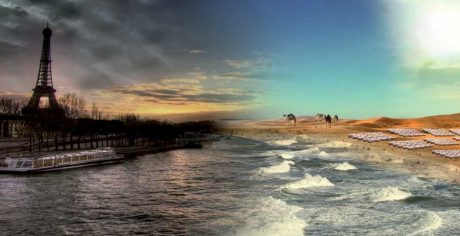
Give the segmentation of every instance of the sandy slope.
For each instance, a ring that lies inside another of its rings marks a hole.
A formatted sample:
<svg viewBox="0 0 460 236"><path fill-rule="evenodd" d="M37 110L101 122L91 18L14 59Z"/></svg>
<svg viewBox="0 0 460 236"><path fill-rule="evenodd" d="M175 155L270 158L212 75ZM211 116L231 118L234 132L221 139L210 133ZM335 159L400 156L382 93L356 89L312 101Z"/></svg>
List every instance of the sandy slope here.
<svg viewBox="0 0 460 236"><path fill-rule="evenodd" d="M359 132L384 131L389 128L415 128L419 129L428 128L460 128L460 114L454 114L450 115L446 115L409 119L398 119L383 117L374 118L363 120L342 120L333 124L331 129L324 124L316 124L315 119L308 118L300 120L296 126L289 125L285 120L240 121L226 122L223 125L225 132L231 132L236 136L242 136L260 140L276 139L280 136L304 135L331 140L338 140L353 143L353 147L364 150L367 154L361 157L367 161L394 167L403 170L409 171L418 175L441 179L460 183L460 160L452 160L436 156L431 153L432 148L411 151L392 147L386 142L374 143L370 144L348 138L348 134ZM445 147L435 145L434 149L460 149L460 145ZM421 139L431 137L431 135L426 135L418 138ZM399 137L400 140L410 140L416 138L403 138Z"/></svg>

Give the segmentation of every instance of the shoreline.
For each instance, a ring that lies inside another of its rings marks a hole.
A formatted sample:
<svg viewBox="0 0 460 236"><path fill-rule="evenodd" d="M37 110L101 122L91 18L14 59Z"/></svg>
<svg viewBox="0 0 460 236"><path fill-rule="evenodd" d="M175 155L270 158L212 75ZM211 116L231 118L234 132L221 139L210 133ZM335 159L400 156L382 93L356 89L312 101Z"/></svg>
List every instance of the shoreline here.
<svg viewBox="0 0 460 236"><path fill-rule="evenodd" d="M242 128L237 131L233 130L234 136L246 138L264 142L269 141L293 138L303 138L308 137L326 142L334 141L348 143L352 146L348 148L360 155L349 156L350 158L387 168L391 168L420 177L444 181L456 184L460 184L460 160L454 160L436 156L431 153L431 149L413 150L405 150L390 146L387 142L367 143L348 138L350 131L346 132L341 131L336 133L332 130L315 130L318 132L308 132L309 130L302 129L302 132L298 132L298 128L284 127L280 129L270 129L258 128L252 129Z"/></svg>

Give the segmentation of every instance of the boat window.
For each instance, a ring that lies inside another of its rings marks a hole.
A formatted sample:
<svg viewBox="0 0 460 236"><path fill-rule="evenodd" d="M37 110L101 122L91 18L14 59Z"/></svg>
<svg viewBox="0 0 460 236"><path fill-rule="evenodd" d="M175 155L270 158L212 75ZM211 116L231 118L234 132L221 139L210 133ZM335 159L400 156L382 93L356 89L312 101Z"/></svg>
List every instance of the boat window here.
<svg viewBox="0 0 460 236"><path fill-rule="evenodd" d="M32 166L32 161L25 161L22 167L25 168L31 168Z"/></svg>
<svg viewBox="0 0 460 236"><path fill-rule="evenodd" d="M16 167L14 168L21 168L24 162L25 161L20 160L16 162Z"/></svg>

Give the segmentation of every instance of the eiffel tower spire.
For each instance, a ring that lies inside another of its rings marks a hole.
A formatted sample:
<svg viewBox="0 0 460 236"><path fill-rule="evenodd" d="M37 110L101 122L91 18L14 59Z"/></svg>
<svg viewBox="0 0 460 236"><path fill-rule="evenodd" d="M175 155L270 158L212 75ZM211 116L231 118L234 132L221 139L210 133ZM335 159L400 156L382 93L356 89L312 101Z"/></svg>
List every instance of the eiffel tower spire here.
<svg viewBox="0 0 460 236"><path fill-rule="evenodd" d="M59 105L56 99L55 93L56 91L53 86L51 67L51 38L52 32L47 22L47 26L43 30L43 36L44 36L42 49L40 62L38 75L35 88L33 90L33 94L26 107L25 108L24 113L34 114L40 107L40 101L42 97L48 98L49 107L47 108L58 110L60 109Z"/></svg>
<svg viewBox="0 0 460 236"><path fill-rule="evenodd" d="M43 31L44 38L43 43L39 69L36 86L41 86L45 87L48 86L53 87L52 79L51 66L51 54L50 50L51 50L50 46L51 42L50 41L52 33L51 29L48 27L48 23L47 22L47 26Z"/></svg>

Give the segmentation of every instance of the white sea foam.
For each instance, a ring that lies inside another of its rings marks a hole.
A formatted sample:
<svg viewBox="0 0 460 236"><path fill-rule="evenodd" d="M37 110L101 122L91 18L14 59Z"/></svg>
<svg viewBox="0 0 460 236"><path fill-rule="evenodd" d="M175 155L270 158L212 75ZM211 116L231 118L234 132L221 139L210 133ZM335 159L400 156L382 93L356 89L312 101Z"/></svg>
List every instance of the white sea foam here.
<svg viewBox="0 0 460 236"><path fill-rule="evenodd" d="M281 188L288 189L299 189L317 187L321 187L334 186L334 184L332 183L326 178L319 175L311 175L307 173L306 172L303 179L292 182L285 185Z"/></svg>
<svg viewBox="0 0 460 236"><path fill-rule="evenodd" d="M301 207L293 206L287 204L282 200L271 197L261 199L257 204L256 203L254 208L243 214L246 219L246 225L236 233L236 235L247 236L269 236L274 235L297 236L304 235L303 230L307 226L306 222L300 219L295 214L303 209Z"/></svg>
<svg viewBox="0 0 460 236"><path fill-rule="evenodd" d="M350 170L354 170L358 169L356 167L352 165L347 162L343 162L343 163L336 165L334 169L337 170L346 171Z"/></svg>
<svg viewBox="0 0 460 236"><path fill-rule="evenodd" d="M330 154L324 151L320 151L318 154L318 157L329 157L330 155Z"/></svg>
<svg viewBox="0 0 460 236"><path fill-rule="evenodd" d="M317 152L320 152L320 149L317 147L312 147L314 148L309 148L298 151L296 152L299 154L309 154Z"/></svg>
<svg viewBox="0 0 460 236"><path fill-rule="evenodd" d="M285 152L287 153L282 153L278 154L278 156L284 159L292 159L296 156L295 155L294 153Z"/></svg>
<svg viewBox="0 0 460 236"><path fill-rule="evenodd" d="M304 141L308 141L315 140L315 141L318 139L316 139L304 134L305 135L298 135L297 138L302 140Z"/></svg>
<svg viewBox="0 0 460 236"><path fill-rule="evenodd" d="M389 206L390 211L384 211L370 207L370 208L359 205L349 205L347 204L335 206L330 206L324 203L324 205L306 209L302 213L306 215L299 214L299 217L306 218L307 224L311 225L312 231L317 227L323 228L319 231L314 231L313 235L338 235L338 231L342 235L371 235L375 236L382 235L432 235L440 230L439 235L456 235L455 227L450 227L441 213L429 211L395 207ZM448 231L441 231L444 226L449 227ZM458 225L454 218L452 222L454 225ZM448 215L453 216L449 211Z"/></svg>
<svg viewBox="0 0 460 236"><path fill-rule="evenodd" d="M373 189L353 191L353 192L340 196L332 198L334 200L343 200L350 199L356 201L362 201L379 202L392 201L403 200L413 195L409 192L403 191L396 187L385 187L383 188Z"/></svg>
<svg viewBox="0 0 460 236"><path fill-rule="evenodd" d="M370 194L370 199L374 202L393 201L405 199L413 195L409 192L406 192L401 190L397 187L384 187L386 188L382 188L375 191Z"/></svg>
<svg viewBox="0 0 460 236"><path fill-rule="evenodd" d="M286 153L288 151L282 150L268 150L270 151L266 151L259 154L256 156L276 156L282 153Z"/></svg>
<svg viewBox="0 0 460 236"><path fill-rule="evenodd" d="M273 166L260 168L258 172L264 174L270 174L285 173L290 171L290 165L292 165L295 163L291 161L283 161L282 163Z"/></svg>
<svg viewBox="0 0 460 236"><path fill-rule="evenodd" d="M354 144L348 142L338 141L329 141L331 142L322 143L324 144L319 144L318 146L322 147L339 148L343 148L350 147Z"/></svg>
<svg viewBox="0 0 460 236"><path fill-rule="evenodd" d="M297 139L295 138L290 138L292 139L287 139L272 141L267 142L267 143L276 145L287 146L293 144L297 142Z"/></svg>
<svg viewBox="0 0 460 236"><path fill-rule="evenodd" d="M427 211L422 215L414 225L421 225L421 229L415 231L407 235L419 235L423 233L425 233L433 231L441 227L443 223L443 221L441 217L435 213L431 211Z"/></svg>

